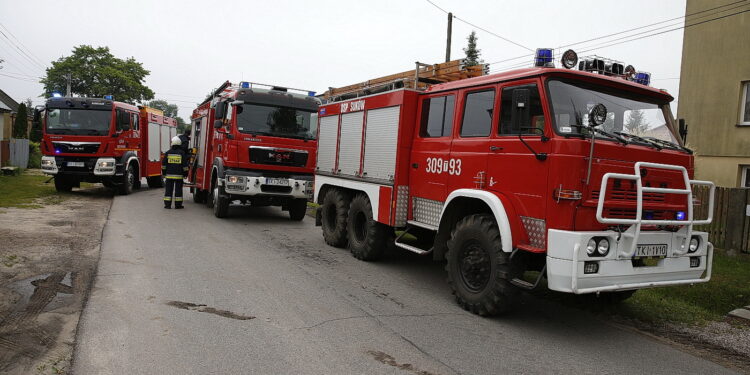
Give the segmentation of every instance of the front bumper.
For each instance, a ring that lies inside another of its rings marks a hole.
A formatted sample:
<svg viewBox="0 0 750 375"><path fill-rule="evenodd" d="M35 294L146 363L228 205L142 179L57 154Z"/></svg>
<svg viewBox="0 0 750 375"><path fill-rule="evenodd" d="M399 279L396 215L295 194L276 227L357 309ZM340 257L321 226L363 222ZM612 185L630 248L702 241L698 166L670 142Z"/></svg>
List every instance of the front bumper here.
<svg viewBox="0 0 750 375"><path fill-rule="evenodd" d="M635 257L625 258L620 255L627 250L624 241L618 241L618 233L613 231L591 232L575 232L550 229L548 233L548 251L546 259L548 286L551 290L580 294L628 290L666 286L702 283L710 280L713 254L713 245L709 243L707 233L703 232L692 232L692 235L701 238L698 248L695 252L682 254L681 241L677 233L668 231L642 232L638 239L638 245L667 244L667 256L656 260L656 265L648 266L636 266L640 263ZM587 242L594 237L607 237L610 241L610 251L604 256L589 256L586 251ZM591 267L587 270L591 272L592 262L596 262L596 272L588 273L585 269L587 262Z"/></svg>
<svg viewBox="0 0 750 375"><path fill-rule="evenodd" d="M115 175L119 166L117 165L116 160L112 157L84 157L62 156L55 156L43 155L41 161L41 167L44 174L55 175L99 176L103 177ZM123 174L120 170L118 175Z"/></svg>
<svg viewBox="0 0 750 375"><path fill-rule="evenodd" d="M219 179L219 184L223 186L226 193L236 196L278 196L296 198L303 198L310 199L312 195L312 177L302 176L274 177L260 175L256 176L251 176L246 174L232 173L232 171L227 171L224 179Z"/></svg>

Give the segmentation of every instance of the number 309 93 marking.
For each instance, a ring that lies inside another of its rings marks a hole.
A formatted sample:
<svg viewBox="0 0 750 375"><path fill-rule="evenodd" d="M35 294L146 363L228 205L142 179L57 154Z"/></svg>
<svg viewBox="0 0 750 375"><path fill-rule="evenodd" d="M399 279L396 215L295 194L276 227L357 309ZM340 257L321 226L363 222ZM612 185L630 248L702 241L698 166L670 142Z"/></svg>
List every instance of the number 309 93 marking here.
<svg viewBox="0 0 750 375"><path fill-rule="evenodd" d="M425 169L426 173L437 173L435 174L447 173L450 175L461 175L461 159L449 159L431 158L427 158L427 165Z"/></svg>

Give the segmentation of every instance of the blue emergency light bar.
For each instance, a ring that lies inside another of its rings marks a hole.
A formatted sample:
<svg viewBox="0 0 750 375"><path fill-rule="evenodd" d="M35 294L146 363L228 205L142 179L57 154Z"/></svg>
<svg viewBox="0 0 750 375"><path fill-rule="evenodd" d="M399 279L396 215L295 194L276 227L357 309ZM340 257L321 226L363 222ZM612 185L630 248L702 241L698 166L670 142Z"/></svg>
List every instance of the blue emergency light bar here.
<svg viewBox="0 0 750 375"><path fill-rule="evenodd" d="M308 91L308 96L313 97L317 94L316 93L315 91Z"/></svg>
<svg viewBox="0 0 750 375"><path fill-rule="evenodd" d="M651 74L646 72L636 72L633 78L633 81L647 86L650 85L650 80Z"/></svg>
<svg viewBox="0 0 750 375"><path fill-rule="evenodd" d="M51 97L58 98L58 97L62 97L62 95L58 92L52 92L51 95Z"/></svg>
<svg viewBox="0 0 750 375"><path fill-rule="evenodd" d="M537 48L535 55L535 67L554 67L553 58L553 49L549 48Z"/></svg>
<svg viewBox="0 0 750 375"><path fill-rule="evenodd" d="M103 98L107 100L114 100L114 96L112 95L105 95Z"/></svg>
<svg viewBox="0 0 750 375"><path fill-rule="evenodd" d="M240 87L243 88L250 88L250 82L248 82L242 81L244 82L240 82Z"/></svg>

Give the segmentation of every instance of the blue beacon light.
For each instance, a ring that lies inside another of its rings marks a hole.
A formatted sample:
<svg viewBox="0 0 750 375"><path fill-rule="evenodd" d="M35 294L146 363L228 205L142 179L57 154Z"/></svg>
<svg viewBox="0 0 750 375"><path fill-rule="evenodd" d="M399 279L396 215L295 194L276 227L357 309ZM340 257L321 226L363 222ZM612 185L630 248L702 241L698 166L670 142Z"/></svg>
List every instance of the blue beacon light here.
<svg viewBox="0 0 750 375"><path fill-rule="evenodd" d="M685 220L686 216L686 213L683 211L679 211L677 212L676 213L676 220Z"/></svg>
<svg viewBox="0 0 750 375"><path fill-rule="evenodd" d="M112 100L114 99L113 95L106 95L105 94L104 99L108 100Z"/></svg>
<svg viewBox="0 0 750 375"><path fill-rule="evenodd" d="M250 88L250 83L248 82L244 82L244 81L240 83L240 87L243 88Z"/></svg>
<svg viewBox="0 0 750 375"><path fill-rule="evenodd" d="M534 64L537 67L554 67L553 60L553 49L549 48L538 48L536 50Z"/></svg>

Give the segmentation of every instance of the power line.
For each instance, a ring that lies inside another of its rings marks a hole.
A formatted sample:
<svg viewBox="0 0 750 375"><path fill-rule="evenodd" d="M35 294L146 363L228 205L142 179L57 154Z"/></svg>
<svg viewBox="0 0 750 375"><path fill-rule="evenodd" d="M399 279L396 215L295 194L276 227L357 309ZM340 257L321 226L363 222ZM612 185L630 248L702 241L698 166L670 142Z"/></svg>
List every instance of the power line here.
<svg viewBox="0 0 750 375"><path fill-rule="evenodd" d="M453 19L454 18L464 23L487 33L503 40L507 42L517 46L533 52L534 50L527 47L511 40L491 31L479 26L474 24L455 15L453 15ZM444 9L440 7L430 0L426 0L427 2L448 15L450 13Z"/></svg>
<svg viewBox="0 0 750 375"><path fill-rule="evenodd" d="M33 54L33 52L20 41L6 26L1 23L0 22L0 26L17 41L31 56L35 62L37 62L43 69L45 65L41 63L37 56Z"/></svg>
<svg viewBox="0 0 750 375"><path fill-rule="evenodd" d="M39 69L44 69L44 66L37 62L32 58L15 43L1 30L0 31L0 35L4 37L7 43L9 43L14 47L15 47L18 52L20 52L19 56L23 57L32 64L37 66L35 67Z"/></svg>
<svg viewBox="0 0 750 375"><path fill-rule="evenodd" d="M685 18L687 23L687 18L703 13L741 3L745 3L749 0L740 0L696 12L650 24L641 26L626 30L601 36L594 38L564 45L557 48L563 48L590 42L591 41L602 39L650 27L679 19ZM526 54L519 56L488 63L491 64L495 64L526 58L533 55ZM721 12L730 10L747 5L745 4L735 7L722 10ZM662 28L660 28L649 30L651 31L655 31ZM674 24L664 27L674 26L678 24ZM707 16L697 17L699 18L703 18ZM634 34L630 36L637 35Z"/></svg>
<svg viewBox="0 0 750 375"><path fill-rule="evenodd" d="M0 73L0 76L3 76L14 79L31 83L38 83L38 81L27 78L18 77L3 73Z"/></svg>

